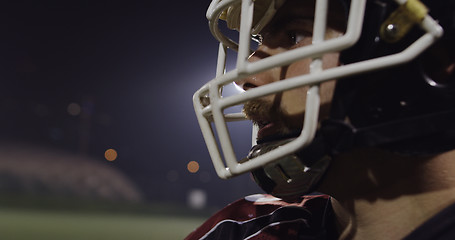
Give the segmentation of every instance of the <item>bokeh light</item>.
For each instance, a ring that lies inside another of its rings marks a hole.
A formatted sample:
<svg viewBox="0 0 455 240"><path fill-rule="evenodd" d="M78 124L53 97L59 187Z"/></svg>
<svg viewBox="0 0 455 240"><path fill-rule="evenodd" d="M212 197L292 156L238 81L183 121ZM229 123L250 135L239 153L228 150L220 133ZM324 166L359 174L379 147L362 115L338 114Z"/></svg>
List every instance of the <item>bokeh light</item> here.
<svg viewBox="0 0 455 240"><path fill-rule="evenodd" d="M107 149L105 152L105 159L109 161L113 161L116 160L118 155L116 150L112 149Z"/></svg>
<svg viewBox="0 0 455 240"><path fill-rule="evenodd" d="M81 108L79 104L75 103L70 103L67 108L68 115L69 114L73 116L76 116L80 114L81 112Z"/></svg>
<svg viewBox="0 0 455 240"><path fill-rule="evenodd" d="M187 168L189 172L194 173L198 172L199 170L199 163L195 161L191 161L187 164Z"/></svg>
<svg viewBox="0 0 455 240"><path fill-rule="evenodd" d="M200 189L192 189L188 194L188 200L187 198L188 204L189 206L194 209L201 209L205 207L207 203L207 193L204 191Z"/></svg>

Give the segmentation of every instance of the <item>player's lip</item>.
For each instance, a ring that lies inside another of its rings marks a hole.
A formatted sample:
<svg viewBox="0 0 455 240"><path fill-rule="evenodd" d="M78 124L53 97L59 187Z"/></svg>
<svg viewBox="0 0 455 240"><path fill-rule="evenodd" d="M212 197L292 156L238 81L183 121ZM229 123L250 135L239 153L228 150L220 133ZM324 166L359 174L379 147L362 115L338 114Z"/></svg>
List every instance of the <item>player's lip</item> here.
<svg viewBox="0 0 455 240"><path fill-rule="evenodd" d="M279 124L275 123L277 122L261 121L259 121L255 123L257 124L259 129L257 135L257 141L260 141L270 137L278 134L279 132Z"/></svg>
<svg viewBox="0 0 455 240"><path fill-rule="evenodd" d="M283 124L279 121L276 121L279 119L273 119L271 116L267 115L260 114L256 114L252 112L249 112L248 117L251 121L258 126L258 129L256 142L264 142L273 141L274 139L278 139L282 138L282 128Z"/></svg>
<svg viewBox="0 0 455 240"><path fill-rule="evenodd" d="M281 122L271 121L261 120L263 121L254 121L256 122L254 123L258 125L258 130L256 142L259 144L281 140L293 138L295 138L299 136L302 130L296 129L292 131L286 131L285 133Z"/></svg>

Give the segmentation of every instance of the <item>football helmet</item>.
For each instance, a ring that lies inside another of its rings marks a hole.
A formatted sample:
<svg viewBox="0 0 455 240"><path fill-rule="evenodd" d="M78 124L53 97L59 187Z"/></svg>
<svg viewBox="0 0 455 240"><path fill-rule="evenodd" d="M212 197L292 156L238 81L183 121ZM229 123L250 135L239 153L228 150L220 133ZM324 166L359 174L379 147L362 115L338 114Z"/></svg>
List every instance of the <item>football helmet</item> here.
<svg viewBox="0 0 455 240"><path fill-rule="evenodd" d="M260 32L287 0L212 0L207 12L210 30L219 43L216 77L200 88L193 96L193 102L198 121L216 171L219 177L225 179L247 172L252 172L256 181L266 191L280 197L296 196L312 191L328 168L332 156L356 147L369 146L382 147L405 154L429 154L455 148L455 136L454 123L455 99L453 74L438 79L430 72L436 57L425 51L441 39L447 43L453 42L454 4L442 1L396 0L304 0L315 1L312 44L251 62L247 61L253 50L254 40L260 37ZM292 136L256 143L257 126L253 126L253 148L245 159L237 159L232 143L228 126L229 122L247 120L243 112L230 113L226 109L269 95L274 94L309 85L306 97L305 113L301 131ZM312 59L310 71L305 74L226 96L222 91L226 86L239 80L278 67L282 67L303 59ZM328 5L336 1L344 7L345 31L340 37L324 39L328 19ZM322 122L318 118L320 107L319 84L333 79L337 79L330 117ZM323 70L321 62L322 54L340 51L340 66ZM236 69L226 71L226 58L231 53L236 54ZM233 35L229 30L236 30L239 35Z"/></svg>

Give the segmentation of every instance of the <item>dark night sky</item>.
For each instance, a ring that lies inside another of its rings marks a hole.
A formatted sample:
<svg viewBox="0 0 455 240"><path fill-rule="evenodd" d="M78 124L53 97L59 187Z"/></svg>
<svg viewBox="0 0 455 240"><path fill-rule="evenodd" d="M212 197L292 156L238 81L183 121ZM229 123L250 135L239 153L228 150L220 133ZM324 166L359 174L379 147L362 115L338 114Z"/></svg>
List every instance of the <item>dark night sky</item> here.
<svg viewBox="0 0 455 240"><path fill-rule="evenodd" d="M135 181L151 201L185 201L187 191L197 188L207 191L209 203L220 206L247 194L259 191L248 175L228 181L218 179L213 169L194 114L191 100L193 92L214 76L217 48L217 43L209 33L205 13L209 1L183 1L17 1L13 4L2 4L0 18L0 135L3 142L25 142L64 150L77 154L87 154L123 171ZM109 148L118 150L119 158L113 162L108 162L103 159L104 151ZM72 117L66 110L71 102L81 105L84 114ZM194 160L201 164L201 170L195 174L186 172L186 163ZM242 137L234 141L245 150L249 148L250 139Z"/></svg>

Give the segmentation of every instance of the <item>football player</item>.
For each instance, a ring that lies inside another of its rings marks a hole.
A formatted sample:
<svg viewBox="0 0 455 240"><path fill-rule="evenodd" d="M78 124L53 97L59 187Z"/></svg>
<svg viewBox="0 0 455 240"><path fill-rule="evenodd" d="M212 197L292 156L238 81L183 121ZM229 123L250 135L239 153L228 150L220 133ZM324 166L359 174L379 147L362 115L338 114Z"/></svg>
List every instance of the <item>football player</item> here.
<svg viewBox="0 0 455 240"><path fill-rule="evenodd" d="M207 12L211 32L220 43L216 78L209 82L196 92L193 99L196 113L217 174L223 179L250 172L260 187L269 194L252 195L233 203L217 213L186 239L455 239L455 93L455 52L454 48L455 1L427 0L213 0ZM229 122L242 120L253 121L253 147L246 157L238 159L230 141ZM225 96L221 90L232 82L245 90L237 94ZM226 71L226 58L232 51L236 52L236 68ZM243 104L243 112L229 114L228 108ZM239 31L234 36L229 30Z"/></svg>

